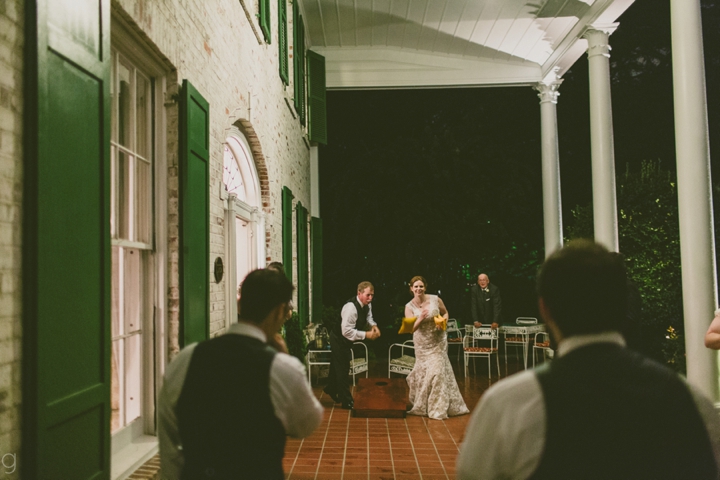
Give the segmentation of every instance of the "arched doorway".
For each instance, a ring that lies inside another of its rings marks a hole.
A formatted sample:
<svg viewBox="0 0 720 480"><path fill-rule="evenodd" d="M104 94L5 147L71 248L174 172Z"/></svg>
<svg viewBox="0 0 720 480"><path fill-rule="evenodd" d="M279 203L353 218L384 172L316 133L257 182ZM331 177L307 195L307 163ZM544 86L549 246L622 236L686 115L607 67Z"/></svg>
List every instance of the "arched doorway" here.
<svg viewBox="0 0 720 480"><path fill-rule="evenodd" d="M250 271L265 264L265 217L261 207L261 193L259 179L249 144L239 129L233 127L228 135L224 148L224 164L223 181L220 194L225 201L226 241L226 291L227 295L226 322L228 326L236 321L237 314L236 299L239 284Z"/></svg>

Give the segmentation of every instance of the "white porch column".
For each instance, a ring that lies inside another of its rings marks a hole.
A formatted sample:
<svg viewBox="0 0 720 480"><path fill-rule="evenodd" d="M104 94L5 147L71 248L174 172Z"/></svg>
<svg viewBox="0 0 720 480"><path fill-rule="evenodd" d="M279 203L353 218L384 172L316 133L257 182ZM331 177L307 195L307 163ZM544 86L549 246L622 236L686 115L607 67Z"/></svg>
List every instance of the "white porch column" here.
<svg viewBox="0 0 720 480"><path fill-rule="evenodd" d="M312 217L320 218L319 189L319 161L318 146L314 145L310 147L310 182L311 192L310 213Z"/></svg>
<svg viewBox="0 0 720 480"><path fill-rule="evenodd" d="M699 0L671 0L672 52L679 215L685 336L688 381L698 387L715 402L719 402L717 353L704 348L704 336L718 301L712 203L710 160L700 4Z"/></svg>
<svg viewBox="0 0 720 480"><path fill-rule="evenodd" d="M587 30L584 35L588 42L591 146L594 229L595 240L615 252L619 251L614 156L614 146L611 101L610 74L609 60L610 52L608 37L616 29L617 23L606 26L594 26Z"/></svg>
<svg viewBox="0 0 720 480"><path fill-rule="evenodd" d="M533 87L539 92L541 111L542 159L543 212L544 222L544 241L546 258L556 250L563 246L563 235L559 157L557 118L556 105L559 94L558 89L563 80L554 78L548 83L540 82Z"/></svg>

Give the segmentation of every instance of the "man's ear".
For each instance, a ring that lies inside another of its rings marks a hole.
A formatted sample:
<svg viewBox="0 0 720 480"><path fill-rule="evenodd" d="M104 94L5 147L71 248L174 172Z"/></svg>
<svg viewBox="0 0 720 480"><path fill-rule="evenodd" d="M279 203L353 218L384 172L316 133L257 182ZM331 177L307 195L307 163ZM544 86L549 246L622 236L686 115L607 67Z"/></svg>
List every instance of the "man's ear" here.
<svg viewBox="0 0 720 480"><path fill-rule="evenodd" d="M539 296L538 303L541 317L544 321L551 332L555 340L558 342L563 338L562 334L552 316L552 315L543 298Z"/></svg>
<svg viewBox="0 0 720 480"><path fill-rule="evenodd" d="M547 323L552 320L552 318L545 302L543 298L539 296L538 301L538 303L540 314L543 320Z"/></svg>

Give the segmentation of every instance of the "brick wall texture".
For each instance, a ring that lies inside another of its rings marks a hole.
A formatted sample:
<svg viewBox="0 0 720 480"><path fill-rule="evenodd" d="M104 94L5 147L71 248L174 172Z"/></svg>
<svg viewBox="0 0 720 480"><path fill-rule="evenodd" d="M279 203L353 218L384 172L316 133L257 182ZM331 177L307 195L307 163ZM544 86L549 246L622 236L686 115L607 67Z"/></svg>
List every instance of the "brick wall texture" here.
<svg viewBox="0 0 720 480"><path fill-rule="evenodd" d="M282 260L281 190L284 185L291 189L297 201L310 206L309 148L303 139L303 129L291 109L293 92L292 85L284 86L279 76L277 36L277 2L271 2L272 39L269 45L258 36L257 3L250 0L217 0L210 2L199 0L161 0L150 2L139 0L119 0L113 4L117 13L127 19L143 39L140 46L164 57L174 70L168 77L168 93L176 92L183 79L188 79L210 104L210 180L210 237L211 261L220 256L229 269L225 256L225 224L224 206L218 192L223 173L223 145L231 127L235 126L245 133L251 145L261 182L262 208L265 214L267 261ZM166 113L168 129L168 334L169 356L173 357L178 352L178 303L179 295L177 269L178 256L177 215L177 112L171 106ZM218 284L212 279L210 295L210 332L213 337L225 329L225 280Z"/></svg>
<svg viewBox="0 0 720 480"><path fill-rule="evenodd" d="M304 132L292 110L292 85L284 86L278 75L277 2L271 2L273 39L269 45L262 40L256 16L258 2L251 0L113 0L113 15L123 18L137 34L137 47L153 53L165 62L167 90L165 114L167 129L167 192L156 192L156 201L167 203L167 334L168 356L172 358L178 349L178 257L177 104L170 97L178 92L182 79L188 79L210 104L211 246L211 261L222 256L226 266L224 205L218 193L223 171L223 146L230 127L236 126L246 133L254 151L262 186L262 209L265 213L267 261L282 259L281 189L288 185L298 202L310 206L309 148L303 138ZM23 0L0 0L0 455L18 452L20 439L21 270L22 182L23 172L22 141ZM211 284L211 336L220 333L225 327L225 282Z"/></svg>
<svg viewBox="0 0 720 480"><path fill-rule="evenodd" d="M20 415L21 393L20 383L21 327L21 267L22 189L23 176L22 159L22 136L23 34L24 10L23 0L0 0L0 457L7 455L18 455L20 444ZM5 461L11 464L9 456Z"/></svg>

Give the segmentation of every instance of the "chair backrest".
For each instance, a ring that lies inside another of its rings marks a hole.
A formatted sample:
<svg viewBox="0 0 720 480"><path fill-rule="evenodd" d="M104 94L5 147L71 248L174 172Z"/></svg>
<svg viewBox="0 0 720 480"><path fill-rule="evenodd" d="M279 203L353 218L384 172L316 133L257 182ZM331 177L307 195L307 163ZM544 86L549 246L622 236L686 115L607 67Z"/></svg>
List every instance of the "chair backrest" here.
<svg viewBox="0 0 720 480"><path fill-rule="evenodd" d="M401 356L409 355L412 356L414 355L414 341L412 340L407 340L400 344L394 344L396 345L400 345L401 349ZM406 349L408 349L407 353Z"/></svg>
<svg viewBox="0 0 720 480"><path fill-rule="evenodd" d="M458 323L456 319L448 319L447 324L447 330L446 330L448 333L453 332L459 332L459 330Z"/></svg>
<svg viewBox="0 0 720 480"><path fill-rule="evenodd" d="M516 320L516 324L519 325L536 325L538 322L537 318L533 317L518 317Z"/></svg>
<svg viewBox="0 0 720 480"><path fill-rule="evenodd" d="M472 337L468 336L464 337L464 346L467 347L471 341L476 342L489 342L489 346L487 343L483 346L488 346L494 349L497 345L498 339L498 329L494 329L489 326L485 327L473 327Z"/></svg>
<svg viewBox="0 0 720 480"><path fill-rule="evenodd" d="M473 338L480 340L487 340L496 339L498 336L498 330L490 327L474 327L473 330Z"/></svg>

